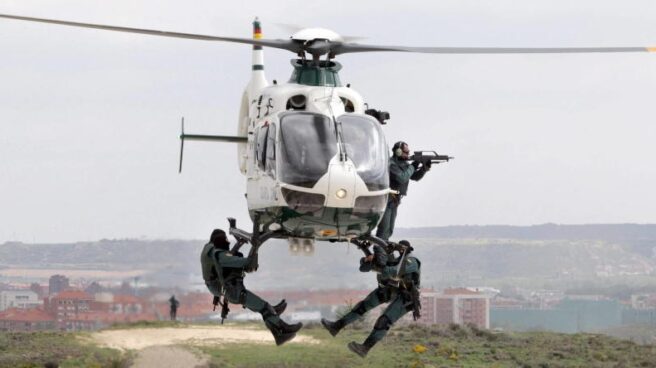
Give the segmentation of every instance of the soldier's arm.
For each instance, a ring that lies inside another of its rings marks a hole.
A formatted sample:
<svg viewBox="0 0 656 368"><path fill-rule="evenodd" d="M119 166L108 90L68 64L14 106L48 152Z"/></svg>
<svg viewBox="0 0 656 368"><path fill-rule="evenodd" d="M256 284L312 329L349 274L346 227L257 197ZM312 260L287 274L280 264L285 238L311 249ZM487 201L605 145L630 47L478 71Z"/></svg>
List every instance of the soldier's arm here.
<svg viewBox="0 0 656 368"><path fill-rule="evenodd" d="M246 258L235 256L228 252L219 252L217 259L218 262L221 267L232 268L243 268L249 264L250 260Z"/></svg>
<svg viewBox="0 0 656 368"><path fill-rule="evenodd" d="M418 181L422 179L427 171L424 167L414 171L414 173L411 175L410 179L416 181Z"/></svg>
<svg viewBox="0 0 656 368"><path fill-rule="evenodd" d="M368 272L372 270L373 268L373 262L371 261L367 261L364 256L360 260L360 264L359 271L362 272Z"/></svg>
<svg viewBox="0 0 656 368"><path fill-rule="evenodd" d="M419 266L415 259L410 258L406 260L406 264L404 272L401 276L411 273L419 271ZM397 270L400 265L396 265L394 266L386 266L381 270L381 274L385 277L392 277L396 276Z"/></svg>
<svg viewBox="0 0 656 368"><path fill-rule="evenodd" d="M403 184L408 182L415 172L414 166L410 165L407 166L406 169L403 169L394 163L390 163L390 169L389 167L390 175L394 176L399 183Z"/></svg>

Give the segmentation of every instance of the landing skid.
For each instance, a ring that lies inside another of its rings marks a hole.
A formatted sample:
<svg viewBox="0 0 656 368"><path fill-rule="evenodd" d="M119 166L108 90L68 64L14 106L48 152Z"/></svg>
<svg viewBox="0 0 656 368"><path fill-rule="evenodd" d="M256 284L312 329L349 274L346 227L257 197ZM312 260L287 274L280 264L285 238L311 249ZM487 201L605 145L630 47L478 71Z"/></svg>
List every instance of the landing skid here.
<svg viewBox="0 0 656 368"><path fill-rule="evenodd" d="M259 214L255 213L253 221L253 231L250 233L238 228L237 227L235 218L228 218L229 226L229 232L238 242L231 248L231 253L236 254L244 244L251 244L251 248L248 257L251 261L245 270L248 272L252 272L257 271L259 264L258 256L261 245L271 238L282 234L280 231L270 231L262 232L260 229Z"/></svg>
<svg viewBox="0 0 656 368"><path fill-rule="evenodd" d="M362 250L366 257L372 254L369 248L373 245L378 245L384 248L389 248L390 242L372 235L365 235L358 238L351 239L350 243L352 243Z"/></svg>
<svg viewBox="0 0 656 368"><path fill-rule="evenodd" d="M258 256L260 247L269 239L277 237L285 237L284 232L279 230L274 231L270 230L264 232L260 230L259 214L255 213L253 221L253 229L251 233L238 228L237 229L236 218L228 218L229 226L229 232L238 242L231 248L231 253L236 254L244 244L251 244L251 248L248 256L252 262L244 269L248 272L252 272L257 271L259 264ZM366 235L349 240L365 253L365 257L372 254L370 247L374 245L380 246L386 249L395 244L372 235Z"/></svg>

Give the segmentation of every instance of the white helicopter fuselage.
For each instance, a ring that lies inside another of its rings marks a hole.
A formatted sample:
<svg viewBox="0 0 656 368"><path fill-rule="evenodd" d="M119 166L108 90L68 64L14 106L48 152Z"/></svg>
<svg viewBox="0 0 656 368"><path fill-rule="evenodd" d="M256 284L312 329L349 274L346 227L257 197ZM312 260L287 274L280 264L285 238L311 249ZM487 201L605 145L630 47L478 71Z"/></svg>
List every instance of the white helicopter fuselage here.
<svg viewBox="0 0 656 368"><path fill-rule="evenodd" d="M326 86L310 86L293 83L263 87L255 98L250 99L248 115L240 119L241 124L248 122L247 133L248 141L240 151L240 167L247 179L247 202L252 218L256 211L260 213L259 222L273 230L281 229L295 237L323 240L344 240L370 233L380 220L386 206L389 189L387 147L379 122L364 113L364 104L361 96L349 87Z"/></svg>
<svg viewBox="0 0 656 368"><path fill-rule="evenodd" d="M255 222L255 212L263 230L282 230L291 237L324 240L346 240L370 233L378 223L386 207L389 188L387 145L379 122L365 113L365 105L361 95L349 87L342 86L337 73L341 67L338 62L293 60L294 73L289 83L269 85L265 78L262 48L255 46L253 50L252 76L243 96L238 126L238 135L247 137L247 143L240 143L238 150L240 171L247 177L246 194L249 213ZM253 38L259 37L256 27Z"/></svg>

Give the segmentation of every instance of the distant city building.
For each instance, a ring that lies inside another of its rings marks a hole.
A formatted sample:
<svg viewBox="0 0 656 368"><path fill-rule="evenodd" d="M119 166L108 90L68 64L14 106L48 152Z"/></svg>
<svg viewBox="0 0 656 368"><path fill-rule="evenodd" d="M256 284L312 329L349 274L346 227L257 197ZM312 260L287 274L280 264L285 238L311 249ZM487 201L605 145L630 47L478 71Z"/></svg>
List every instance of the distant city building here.
<svg viewBox="0 0 656 368"><path fill-rule="evenodd" d="M142 300L132 295L114 295L110 304L109 311L113 313L122 314L137 314L143 312Z"/></svg>
<svg viewBox="0 0 656 368"><path fill-rule="evenodd" d="M41 309L26 309L10 308L10 309L0 312L0 331L34 331L51 330L56 328L55 319L52 315Z"/></svg>
<svg viewBox="0 0 656 368"><path fill-rule="evenodd" d="M489 308L490 304L489 295L463 288L454 288L450 289L445 289L442 293L432 292L422 292L421 297L422 308L421 313L422 315L418 322L424 324L472 324L480 328L489 328Z"/></svg>
<svg viewBox="0 0 656 368"><path fill-rule="evenodd" d="M100 293L104 291L104 289L99 283L94 281L85 288L84 291L89 294L95 294Z"/></svg>
<svg viewBox="0 0 656 368"><path fill-rule="evenodd" d="M11 308L28 309L34 308L42 305L42 302L38 299L38 295L34 291L28 290L11 290L7 291L0 291L0 312Z"/></svg>
<svg viewBox="0 0 656 368"><path fill-rule="evenodd" d="M66 276L62 275L52 275L49 280L49 295L53 296L51 295L58 293L67 289L70 287L69 280Z"/></svg>
<svg viewBox="0 0 656 368"><path fill-rule="evenodd" d="M501 292L499 289L491 287L483 286L481 287L468 287L465 289L472 291L481 293L486 295L490 298L492 298L500 294Z"/></svg>
<svg viewBox="0 0 656 368"><path fill-rule="evenodd" d="M656 309L656 294L632 294L631 297L631 305L633 309L637 309L641 310L648 309Z"/></svg>
<svg viewBox="0 0 656 368"><path fill-rule="evenodd" d="M44 288L38 283L35 282L30 285L30 290L34 291L37 295L39 299L43 299L43 298L46 294Z"/></svg>
<svg viewBox="0 0 656 368"><path fill-rule="evenodd" d="M92 296L82 291L76 290L66 290L50 296L47 300L47 304L45 309L55 317L57 323L57 327L62 330L72 331L80 329L73 321L78 320L81 314L89 312L94 299Z"/></svg>

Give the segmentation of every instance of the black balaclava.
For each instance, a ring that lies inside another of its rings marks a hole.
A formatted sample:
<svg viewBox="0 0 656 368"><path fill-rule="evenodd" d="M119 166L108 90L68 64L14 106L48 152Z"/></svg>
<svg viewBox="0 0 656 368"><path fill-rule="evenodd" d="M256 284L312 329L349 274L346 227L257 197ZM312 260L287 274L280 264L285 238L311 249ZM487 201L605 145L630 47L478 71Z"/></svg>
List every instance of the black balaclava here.
<svg viewBox="0 0 656 368"><path fill-rule="evenodd" d="M409 241L405 240L401 240L399 243L399 244L404 246L407 251L410 252L414 250L414 249L411 245Z"/></svg>
<svg viewBox="0 0 656 368"><path fill-rule="evenodd" d="M223 230L219 229L215 229L212 233L210 238L210 242L213 243L216 248L219 248L225 250L229 250L229 245L230 243L227 238L226 234Z"/></svg>

